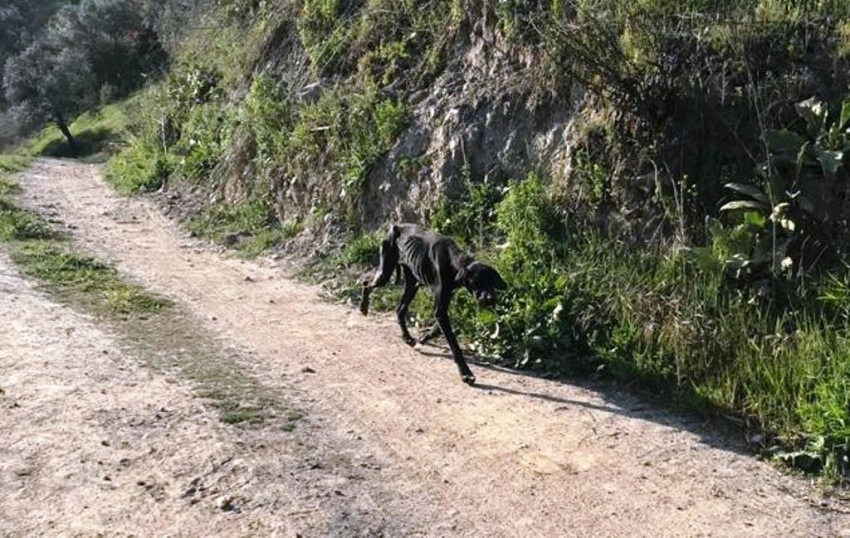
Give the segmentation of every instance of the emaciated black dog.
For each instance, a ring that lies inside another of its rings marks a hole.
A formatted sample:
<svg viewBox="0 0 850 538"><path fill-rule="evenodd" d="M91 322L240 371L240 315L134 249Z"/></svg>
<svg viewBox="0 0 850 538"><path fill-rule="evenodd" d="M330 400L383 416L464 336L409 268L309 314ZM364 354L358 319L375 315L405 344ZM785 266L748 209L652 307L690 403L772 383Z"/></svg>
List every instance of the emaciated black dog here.
<svg viewBox="0 0 850 538"><path fill-rule="evenodd" d="M491 307L495 302L497 290L505 290L507 285L495 269L475 260L472 256L462 251L452 239L429 231L412 224L395 224L390 226L389 234L382 242L380 249L380 265L371 282L364 282L360 310L365 316L368 312L371 289L386 285L394 272L400 268L405 278L405 286L402 298L396 310L404 341L413 347L417 342L408 331L406 320L408 309L420 286L428 286L436 296L435 324L417 341L422 344L442 333L449 345L463 382L472 385L476 381L466 362L449 322L448 313L451 298L457 288L464 287L472 294L480 307Z"/></svg>

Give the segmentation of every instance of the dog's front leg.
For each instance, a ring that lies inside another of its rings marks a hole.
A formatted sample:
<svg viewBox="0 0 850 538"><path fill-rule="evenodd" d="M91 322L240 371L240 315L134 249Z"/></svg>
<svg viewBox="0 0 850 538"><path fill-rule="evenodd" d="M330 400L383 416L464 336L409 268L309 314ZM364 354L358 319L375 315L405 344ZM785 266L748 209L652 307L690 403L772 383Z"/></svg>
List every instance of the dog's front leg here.
<svg viewBox="0 0 850 538"><path fill-rule="evenodd" d="M413 346L417 343L412 337L409 332L406 321L409 305L413 300L419 288L419 282L413 275L410 269L406 266L402 266L405 280L405 286L403 294L399 304L396 310L399 325L401 329L403 339L408 345Z"/></svg>
<svg viewBox="0 0 850 538"><path fill-rule="evenodd" d="M475 378L468 366L463 355L449 321L448 313L451 296L453 290L449 287L437 289L437 305L435 315L437 323L444 336L448 343L457 366L462 380L465 384L472 385L475 383Z"/></svg>

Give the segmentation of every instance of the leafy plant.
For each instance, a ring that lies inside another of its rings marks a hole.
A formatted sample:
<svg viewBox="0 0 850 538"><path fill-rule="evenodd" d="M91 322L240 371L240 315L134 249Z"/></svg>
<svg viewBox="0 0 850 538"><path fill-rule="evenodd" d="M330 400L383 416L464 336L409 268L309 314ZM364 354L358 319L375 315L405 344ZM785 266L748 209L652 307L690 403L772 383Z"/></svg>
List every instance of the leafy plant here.
<svg viewBox="0 0 850 538"><path fill-rule="evenodd" d="M293 110L287 94L280 84L267 75L262 73L253 78L246 100L243 113L245 125L251 130L256 146L256 159L261 170L268 170L279 164L280 160L284 158L289 135L293 120Z"/></svg>
<svg viewBox="0 0 850 538"><path fill-rule="evenodd" d="M766 133L766 142L769 153L767 162L760 167L760 186L729 182L725 187L743 197L726 203L719 210L739 215L732 234L748 238L746 251L734 253L725 263L740 276L742 272L764 271L772 275L790 274L792 269L805 270L804 263L814 264L826 248L837 248L840 235L830 235L836 223L850 216L843 201L848 192L844 156L850 145L846 130L850 122L850 99L842 102L839 116L833 119L823 102L811 98L797 104L795 108L804 125L803 133L787 129L771 130ZM805 259L814 247L820 249L809 259Z"/></svg>
<svg viewBox="0 0 850 538"><path fill-rule="evenodd" d="M430 214L430 223L432 228L441 233L455 238L464 243L480 248L485 247L485 240L490 238L493 232L497 206L504 196L506 191L491 182L473 180L470 170L467 166L462 172L465 191L462 195L452 198L447 196L440 199Z"/></svg>
<svg viewBox="0 0 850 538"><path fill-rule="evenodd" d="M560 271L556 259L561 246L558 225L539 176L531 174L523 181L515 182L507 189L503 199L495 206L496 229L505 240L492 257L509 286L498 306L493 311L479 310L466 294L458 294L453 305L463 323L462 335L470 336L470 345L482 354L509 359L516 367L558 368L561 359L569 354L573 342L566 308L564 292L566 277ZM485 186L471 185L470 194L473 202L465 212L460 214L461 220L443 223L463 227L465 219L481 219L475 208L487 208L488 192Z"/></svg>
<svg viewBox="0 0 850 538"><path fill-rule="evenodd" d="M795 261L790 255L790 248L798 237L797 224L789 216L790 202L771 203L770 197L755 187L738 183L729 183L725 186L739 194L744 194L748 198L731 201L719 208L721 212L742 212L739 221L728 234L726 244L731 246L735 242L737 247L728 252L729 257L723 260L727 268L738 278L745 274L759 273L764 268L769 274L777 275L790 272L794 267ZM724 231L716 226L713 230L713 240L718 241Z"/></svg>
<svg viewBox="0 0 850 538"><path fill-rule="evenodd" d="M837 114L831 114L826 104L812 97L795 105L798 116L804 123L803 128L796 131L788 129L772 130L767 132L767 143L771 157L762 169L766 179L777 196L795 200L796 204L823 223L841 218L846 210L841 203L847 193L847 171L844 165L845 154L850 148L850 135L846 132L850 122L850 98L843 101Z"/></svg>

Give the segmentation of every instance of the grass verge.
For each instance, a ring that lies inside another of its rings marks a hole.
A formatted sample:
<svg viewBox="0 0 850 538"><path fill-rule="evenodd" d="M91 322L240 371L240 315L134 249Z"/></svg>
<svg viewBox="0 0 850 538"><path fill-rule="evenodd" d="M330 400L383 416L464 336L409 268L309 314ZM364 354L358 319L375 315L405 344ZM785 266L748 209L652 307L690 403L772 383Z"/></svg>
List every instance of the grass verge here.
<svg viewBox="0 0 850 538"><path fill-rule="evenodd" d="M235 249L243 255L250 257L256 256L294 236L302 230L302 224L296 220L280 224L274 216L268 202L261 200L250 200L238 205L210 204L187 220L186 227L191 233Z"/></svg>
<svg viewBox="0 0 850 538"><path fill-rule="evenodd" d="M189 380L197 394L218 411L220 420L227 424L254 425L276 418L282 429L290 432L302 417L300 412L281 402L277 391L247 374L238 353L223 348L212 335L197 326L194 320L165 298L148 292L139 286L125 282L114 267L98 259L76 252L68 238L57 232L39 215L15 204L10 196L21 189L9 178L9 172L24 170L28 162L25 158L0 156L0 243L23 274L36 279L57 299L110 325L125 350L151 368Z"/></svg>

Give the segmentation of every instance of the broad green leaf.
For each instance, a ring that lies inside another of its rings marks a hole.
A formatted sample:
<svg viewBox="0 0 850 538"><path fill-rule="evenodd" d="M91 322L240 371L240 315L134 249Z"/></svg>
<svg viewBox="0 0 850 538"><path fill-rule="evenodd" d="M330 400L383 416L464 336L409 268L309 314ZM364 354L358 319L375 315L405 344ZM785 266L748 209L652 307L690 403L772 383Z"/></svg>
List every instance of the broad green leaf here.
<svg viewBox="0 0 850 538"><path fill-rule="evenodd" d="M481 309L477 313L478 322L482 324L487 325L494 323L498 320L498 317L493 311Z"/></svg>
<svg viewBox="0 0 850 538"><path fill-rule="evenodd" d="M767 136L768 146L772 152L784 154L798 155L800 148L806 144L807 139L795 132L785 129L780 130L774 130L768 131Z"/></svg>
<svg viewBox="0 0 850 538"><path fill-rule="evenodd" d="M724 204L720 209L720 211L727 211L743 209L765 209L765 205L759 202L748 200L737 200Z"/></svg>
<svg viewBox="0 0 850 538"><path fill-rule="evenodd" d="M769 204L770 202L768 196L763 193L765 192L754 186L741 183L726 183L724 187L749 196L765 204Z"/></svg>
<svg viewBox="0 0 850 538"><path fill-rule="evenodd" d="M848 126L848 122L850 122L850 99L846 99L842 104L840 116L839 129L844 130Z"/></svg>
<svg viewBox="0 0 850 538"><path fill-rule="evenodd" d="M825 175L830 178L834 177L838 170L842 166L843 152L839 151L831 151L827 150L825 151L819 151L817 155L817 159L820 163Z"/></svg>
<svg viewBox="0 0 850 538"><path fill-rule="evenodd" d="M753 211L747 211L744 215L744 221L749 224L755 226L759 228L763 228L767 220L765 216L761 213Z"/></svg>

